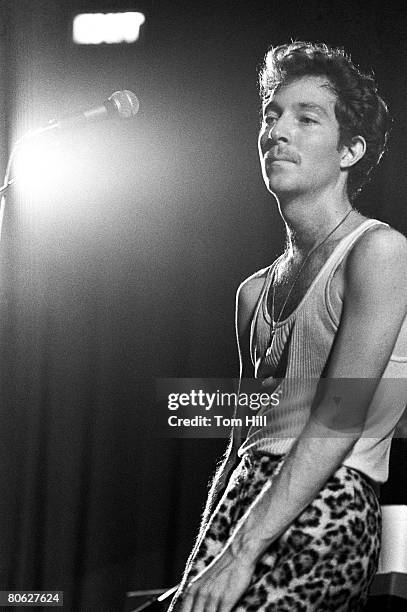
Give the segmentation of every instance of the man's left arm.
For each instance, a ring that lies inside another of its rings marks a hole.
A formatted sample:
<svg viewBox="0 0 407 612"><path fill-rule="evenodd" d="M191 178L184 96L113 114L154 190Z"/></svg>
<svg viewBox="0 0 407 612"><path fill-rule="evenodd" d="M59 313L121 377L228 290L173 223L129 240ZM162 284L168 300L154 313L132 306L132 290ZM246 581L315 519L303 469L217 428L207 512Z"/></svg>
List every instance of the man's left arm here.
<svg viewBox="0 0 407 612"><path fill-rule="evenodd" d="M345 269L345 294L341 319L329 359L317 405L313 407L311 418L287 455L279 473L265 485L261 493L240 521L233 535L222 551L203 572L194 579L185 594L182 612L201 611L213 608L220 612L229 612L248 586L257 560L268 546L279 537L317 495L328 479L341 464L363 432L363 425L374 393L388 362L407 311L407 239L392 229L380 228L364 235L349 254ZM344 392L342 386L338 389L338 379L366 379L358 389L358 393ZM337 402L338 390L341 395L342 402Z"/></svg>

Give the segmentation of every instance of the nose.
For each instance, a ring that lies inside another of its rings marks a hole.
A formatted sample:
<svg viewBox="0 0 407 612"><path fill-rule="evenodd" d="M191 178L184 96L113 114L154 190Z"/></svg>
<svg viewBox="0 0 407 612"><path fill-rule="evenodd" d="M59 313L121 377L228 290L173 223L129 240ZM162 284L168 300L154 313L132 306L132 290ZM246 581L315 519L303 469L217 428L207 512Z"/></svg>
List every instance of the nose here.
<svg viewBox="0 0 407 612"><path fill-rule="evenodd" d="M285 142L289 142L290 132L290 128L288 120L282 116L280 118L276 119L272 125L268 128L267 139L274 143Z"/></svg>

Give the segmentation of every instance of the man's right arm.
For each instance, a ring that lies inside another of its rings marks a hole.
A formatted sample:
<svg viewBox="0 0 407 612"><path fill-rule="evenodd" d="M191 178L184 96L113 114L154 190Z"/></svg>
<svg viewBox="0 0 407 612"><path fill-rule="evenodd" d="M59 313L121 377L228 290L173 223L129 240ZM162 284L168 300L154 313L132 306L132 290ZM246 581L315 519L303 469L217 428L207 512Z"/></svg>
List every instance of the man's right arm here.
<svg viewBox="0 0 407 612"><path fill-rule="evenodd" d="M250 355L250 332L251 322L267 273L267 269L257 272L242 282L237 291L236 297L235 318L236 335L240 367L240 379L253 377L254 373ZM218 465L210 485L207 499L201 522L200 532L190 557L189 563L198 548L216 504L224 491L231 473L236 466L238 449L241 443L240 434L240 429L234 427L225 453Z"/></svg>
<svg viewBox="0 0 407 612"><path fill-rule="evenodd" d="M250 350L250 331L252 318L267 274L267 268L257 272L242 282L238 289L236 294L235 321L236 335L240 369L240 381L244 378L252 378L254 375L253 365L251 361ZM231 472L236 465L237 457L237 452L241 444L241 428L235 426L232 431L228 447L215 473L210 489L207 506L205 510L205 518L207 519L212 511L216 500L219 499L219 494L224 490Z"/></svg>
<svg viewBox="0 0 407 612"><path fill-rule="evenodd" d="M236 335L240 369L240 381L239 390L242 379L254 377L254 368L251 357L250 345L251 325L253 317L265 280L267 273L267 269L262 269L251 276L242 283L239 287L236 296L235 321ZM241 428L233 427L231 446L236 453L241 443Z"/></svg>

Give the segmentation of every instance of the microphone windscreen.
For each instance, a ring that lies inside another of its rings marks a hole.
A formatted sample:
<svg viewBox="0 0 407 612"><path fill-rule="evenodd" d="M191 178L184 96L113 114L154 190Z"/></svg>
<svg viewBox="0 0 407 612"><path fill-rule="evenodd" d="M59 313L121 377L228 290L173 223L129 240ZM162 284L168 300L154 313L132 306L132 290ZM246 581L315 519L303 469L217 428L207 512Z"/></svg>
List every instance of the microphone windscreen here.
<svg viewBox="0 0 407 612"><path fill-rule="evenodd" d="M107 100L114 105L120 117L124 118L128 118L132 116L136 115L139 109L139 101L136 95L132 92L128 90L123 90L114 92Z"/></svg>

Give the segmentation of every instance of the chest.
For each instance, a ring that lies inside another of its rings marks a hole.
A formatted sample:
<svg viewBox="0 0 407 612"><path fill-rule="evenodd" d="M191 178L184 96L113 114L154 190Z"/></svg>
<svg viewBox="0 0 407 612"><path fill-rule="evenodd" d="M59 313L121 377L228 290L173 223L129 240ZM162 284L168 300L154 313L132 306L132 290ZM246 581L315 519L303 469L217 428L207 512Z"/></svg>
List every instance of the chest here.
<svg viewBox="0 0 407 612"><path fill-rule="evenodd" d="M267 299L267 308L270 315L275 322L284 320L292 314L300 304L304 298L329 258L339 241L335 241L325 246L319 253L313 254L308 260L300 259L292 259L286 258L279 264L273 276L272 283L269 289ZM331 286L331 290L341 293L343 289L339 274L340 266L336 271L332 279Z"/></svg>

